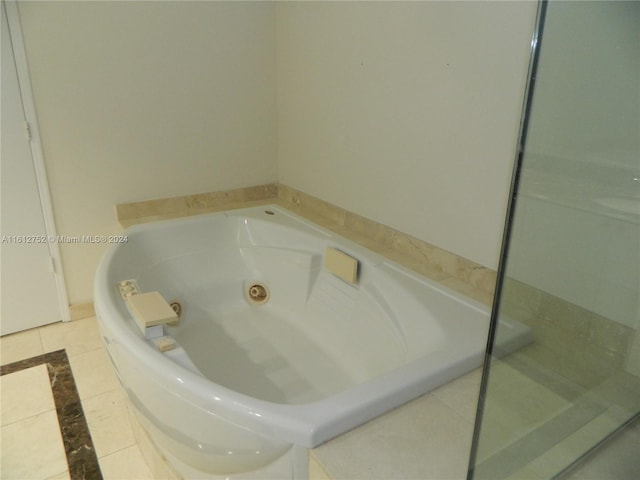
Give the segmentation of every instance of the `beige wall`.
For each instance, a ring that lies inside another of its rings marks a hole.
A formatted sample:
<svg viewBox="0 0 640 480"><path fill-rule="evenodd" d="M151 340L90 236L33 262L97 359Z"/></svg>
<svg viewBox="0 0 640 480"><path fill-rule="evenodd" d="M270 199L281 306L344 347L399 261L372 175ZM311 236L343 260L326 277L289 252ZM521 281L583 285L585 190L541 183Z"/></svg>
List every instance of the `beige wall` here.
<svg viewBox="0 0 640 480"><path fill-rule="evenodd" d="M281 2L175 2L21 2L20 10L58 231L66 235L98 235L117 231L114 204L279 181L492 268L496 268L535 15L535 2L507 2ZM91 301L93 273L106 245L62 245L64 268L71 304Z"/></svg>
<svg viewBox="0 0 640 480"><path fill-rule="evenodd" d="M496 269L516 143L536 8L535 2L286 2L278 5L278 119L279 179L283 183L390 226L489 267Z"/></svg>
<svg viewBox="0 0 640 480"><path fill-rule="evenodd" d="M275 7L268 3L222 2L20 2L19 7L58 233L65 235L101 235L118 231L114 206L118 203L268 183L277 180L275 78ZM61 245L68 294L71 304L91 301L94 270L107 245Z"/></svg>

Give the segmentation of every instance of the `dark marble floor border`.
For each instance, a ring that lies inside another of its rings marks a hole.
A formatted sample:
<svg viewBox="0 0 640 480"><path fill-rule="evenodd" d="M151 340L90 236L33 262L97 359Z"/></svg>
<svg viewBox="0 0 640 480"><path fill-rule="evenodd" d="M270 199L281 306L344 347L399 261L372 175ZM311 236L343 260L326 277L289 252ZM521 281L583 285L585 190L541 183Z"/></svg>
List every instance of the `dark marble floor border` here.
<svg viewBox="0 0 640 480"><path fill-rule="evenodd" d="M102 480L102 475L89 430L75 383L67 355L64 349L0 366L0 376L20 371L24 369L46 364L67 460L71 480Z"/></svg>

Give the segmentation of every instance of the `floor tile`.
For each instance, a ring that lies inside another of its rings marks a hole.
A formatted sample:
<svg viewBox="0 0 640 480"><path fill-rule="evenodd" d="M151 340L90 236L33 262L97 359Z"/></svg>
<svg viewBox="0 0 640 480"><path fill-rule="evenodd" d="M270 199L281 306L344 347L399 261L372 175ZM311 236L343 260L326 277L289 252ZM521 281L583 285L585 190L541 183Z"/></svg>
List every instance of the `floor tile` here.
<svg viewBox="0 0 640 480"><path fill-rule="evenodd" d="M102 457L136 443L131 427L123 391L117 389L86 399L82 402L84 411L98 457Z"/></svg>
<svg viewBox="0 0 640 480"><path fill-rule="evenodd" d="M4 336L0 338L0 363L3 365L17 361L33 357L44 353L38 329L32 329L26 331Z"/></svg>
<svg viewBox="0 0 640 480"><path fill-rule="evenodd" d="M137 445L132 446L103 457L99 459L104 480L154 480L152 473L145 462Z"/></svg>
<svg viewBox="0 0 640 480"><path fill-rule="evenodd" d="M4 480L19 480L45 478L55 476L67 471L67 461L55 411L50 411L33 417L1 427L0 432L2 442L0 476Z"/></svg>
<svg viewBox="0 0 640 480"><path fill-rule="evenodd" d="M67 322L60 322L39 328L39 331L43 347L45 352L55 351L64 348L70 358L71 357L104 347L95 316L83 319Z"/></svg>
<svg viewBox="0 0 640 480"><path fill-rule="evenodd" d="M479 368L454 380L438 389L433 392L434 395L455 411L470 422L474 422L476 413L482 373L482 369Z"/></svg>
<svg viewBox="0 0 640 480"><path fill-rule="evenodd" d="M486 399L484 417L490 419L488 423L504 426L512 431L517 438L530 431L570 407L571 403L503 362L494 360L492 365L489 385L491 396Z"/></svg>
<svg viewBox="0 0 640 480"><path fill-rule="evenodd" d="M69 358L79 395L82 400L97 395L119 388L120 385L114 372L106 351L103 347L92 351Z"/></svg>
<svg viewBox="0 0 640 480"><path fill-rule="evenodd" d="M552 447L541 456L531 463L532 470L537 471L542 478L550 478L570 465L575 459L580 458L588 452L604 438L616 431L620 424L620 420L614 415L605 412L597 417ZM622 456L614 462L606 466L611 473L610 479L621 478L634 478L625 476L620 477L613 475L614 467L618 467L622 471L635 463L617 462L623 458ZM637 453L640 448L640 443L636 442L633 454L628 456L629 460L633 458L638 467ZM632 448L633 442L629 442L626 446ZM586 469L582 472L586 475L588 470ZM576 480L582 477L576 476Z"/></svg>
<svg viewBox="0 0 640 480"><path fill-rule="evenodd" d="M462 417L433 394L428 394L367 423L314 449L313 456L323 465L330 476L335 472L339 472L345 478L387 479L398 478L398 466L402 465L403 478L428 479L465 478L473 428L473 424Z"/></svg>
<svg viewBox="0 0 640 480"><path fill-rule="evenodd" d="M69 472L70 471L66 471L48 478L45 480L71 480L71 478Z"/></svg>
<svg viewBox="0 0 640 480"><path fill-rule="evenodd" d="M0 377L0 411L1 425L5 425L55 409L54 399L51 390L49 376L46 365L40 365L35 367L29 368Z"/></svg>
<svg viewBox="0 0 640 480"><path fill-rule="evenodd" d="M628 479L637 478L640 467L640 457L638 453L640 446L640 421L637 420L620 431L588 456L572 471L566 476L566 480L600 480L604 478L611 479Z"/></svg>
<svg viewBox="0 0 640 480"><path fill-rule="evenodd" d="M309 480L332 480L327 474L323 468L311 454L309 457Z"/></svg>
<svg viewBox="0 0 640 480"><path fill-rule="evenodd" d="M99 478L100 474L97 457L82 408L67 355L64 350L58 350L8 364L0 367L0 374L3 379L39 366L44 367L49 379L50 390L55 406L54 413L57 419L58 427L64 445L69 475L74 478ZM22 390L29 396L30 390ZM21 424L23 422L15 422L9 425ZM13 451L19 455L20 451ZM58 473L64 475L64 471Z"/></svg>

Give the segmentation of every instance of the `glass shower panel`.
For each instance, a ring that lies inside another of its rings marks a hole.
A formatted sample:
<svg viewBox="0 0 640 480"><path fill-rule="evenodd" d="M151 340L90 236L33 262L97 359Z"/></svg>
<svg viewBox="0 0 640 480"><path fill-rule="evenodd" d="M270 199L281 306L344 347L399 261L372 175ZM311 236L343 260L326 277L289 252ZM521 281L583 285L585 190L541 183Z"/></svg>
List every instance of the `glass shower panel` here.
<svg viewBox="0 0 640 480"><path fill-rule="evenodd" d="M469 477L476 479L602 478L596 473L590 478L588 454L606 456L606 445L594 448L625 426L627 432L617 438L619 442L631 442L618 451L606 479L634 478L640 471L640 1L549 1L541 5L540 39L533 70L523 138L526 139L515 177L508 242L504 243L498 294L494 305L493 321L496 326L486 366ZM530 328L531 342L515 351L500 349L510 322L522 322ZM634 453L620 464L620 450ZM580 468L580 476L571 477Z"/></svg>

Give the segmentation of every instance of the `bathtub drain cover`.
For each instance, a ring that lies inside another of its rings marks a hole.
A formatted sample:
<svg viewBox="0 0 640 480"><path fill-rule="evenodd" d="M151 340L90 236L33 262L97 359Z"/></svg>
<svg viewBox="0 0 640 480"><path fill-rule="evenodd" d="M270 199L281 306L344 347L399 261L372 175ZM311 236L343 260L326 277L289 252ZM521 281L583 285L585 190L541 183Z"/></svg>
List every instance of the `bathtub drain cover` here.
<svg viewBox="0 0 640 480"><path fill-rule="evenodd" d="M250 302L256 304L263 304L267 302L269 298L269 292L266 286L260 283L252 283L247 290L247 297Z"/></svg>

